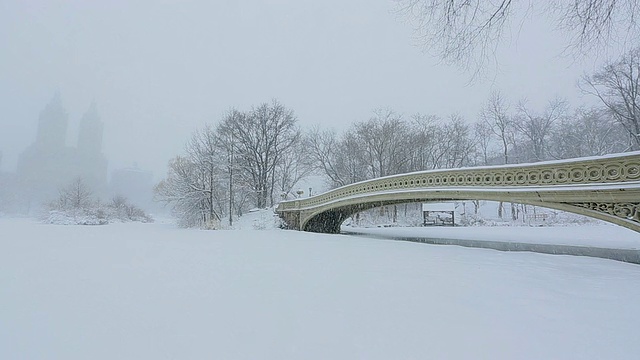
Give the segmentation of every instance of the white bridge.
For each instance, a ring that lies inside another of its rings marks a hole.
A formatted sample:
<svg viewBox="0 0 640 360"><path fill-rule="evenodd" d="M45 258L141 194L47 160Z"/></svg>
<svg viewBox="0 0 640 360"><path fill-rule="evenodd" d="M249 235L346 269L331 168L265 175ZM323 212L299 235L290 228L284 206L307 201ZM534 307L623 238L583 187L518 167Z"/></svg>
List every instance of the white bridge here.
<svg viewBox="0 0 640 360"><path fill-rule="evenodd" d="M347 185L313 197L281 202L276 211L290 229L315 232L338 233L342 222L355 213L380 206L413 202L428 202L462 200L489 200L527 204L571 212L607 221L640 232L640 151L599 157L582 158L540 163L425 171L402 174L374 179Z"/></svg>

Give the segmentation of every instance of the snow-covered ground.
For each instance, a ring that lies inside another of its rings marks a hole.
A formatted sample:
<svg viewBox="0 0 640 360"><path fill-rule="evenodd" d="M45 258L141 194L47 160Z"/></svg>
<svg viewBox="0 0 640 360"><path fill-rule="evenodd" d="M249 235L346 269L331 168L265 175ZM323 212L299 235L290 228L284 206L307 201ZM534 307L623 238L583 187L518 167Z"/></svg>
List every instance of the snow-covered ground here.
<svg viewBox="0 0 640 360"><path fill-rule="evenodd" d="M161 221L154 224L126 223L97 226L64 226L40 224L22 219L0 219L0 359L637 359L640 352L640 266L595 258L495 251L269 229L269 214L251 214L237 223L240 230L205 231L180 229ZM538 228L515 228L518 236Z"/></svg>

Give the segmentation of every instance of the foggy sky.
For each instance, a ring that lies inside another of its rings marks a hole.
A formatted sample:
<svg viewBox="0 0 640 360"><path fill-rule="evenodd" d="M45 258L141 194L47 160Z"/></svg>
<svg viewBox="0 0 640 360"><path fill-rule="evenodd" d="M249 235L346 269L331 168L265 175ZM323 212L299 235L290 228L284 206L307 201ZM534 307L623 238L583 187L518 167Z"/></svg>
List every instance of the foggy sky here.
<svg viewBox="0 0 640 360"><path fill-rule="evenodd" d="M394 3L390 0L305 0L117 1L0 0L0 150L3 154L1 171L14 171L18 155L35 139L38 115L58 90L70 119L68 145L75 146L78 121L94 100L105 126L103 151L108 159L110 170L130 166L135 162L142 168L153 171L156 179L164 176L168 159L180 153L192 131L206 122L215 123L231 106L243 110L275 98L295 112L303 128L316 124L343 130L352 122L369 118L375 108L388 107L408 116L416 112L446 116L457 111L469 121L474 120L492 87L500 89L514 102L525 96L541 108L547 100L557 95L567 97L574 106L586 101L575 87L575 82L584 71L592 72L596 62L573 63L571 59L559 57L564 43L545 21L527 21L515 32L507 34L507 44L498 52L499 68L489 79L469 83L469 75L457 68L443 65L416 46L409 26L392 13Z"/></svg>

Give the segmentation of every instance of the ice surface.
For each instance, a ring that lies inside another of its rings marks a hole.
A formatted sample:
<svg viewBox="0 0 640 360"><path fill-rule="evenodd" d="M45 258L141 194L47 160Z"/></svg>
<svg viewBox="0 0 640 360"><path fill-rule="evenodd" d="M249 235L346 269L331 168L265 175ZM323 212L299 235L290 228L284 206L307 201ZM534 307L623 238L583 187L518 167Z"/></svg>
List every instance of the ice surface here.
<svg viewBox="0 0 640 360"><path fill-rule="evenodd" d="M640 351L640 266L595 258L504 252L277 230L246 230L206 231L178 229L169 224L122 223L103 226L55 226L23 220L0 219L0 359L636 359Z"/></svg>
<svg viewBox="0 0 640 360"><path fill-rule="evenodd" d="M492 241L514 242L536 244L549 244L621 249L627 249L640 250L640 234L620 226L604 224L600 225L565 226L534 227L522 226L517 227L501 226L448 227L396 227L372 228L348 227L348 231L381 236L427 238L436 238L469 240Z"/></svg>

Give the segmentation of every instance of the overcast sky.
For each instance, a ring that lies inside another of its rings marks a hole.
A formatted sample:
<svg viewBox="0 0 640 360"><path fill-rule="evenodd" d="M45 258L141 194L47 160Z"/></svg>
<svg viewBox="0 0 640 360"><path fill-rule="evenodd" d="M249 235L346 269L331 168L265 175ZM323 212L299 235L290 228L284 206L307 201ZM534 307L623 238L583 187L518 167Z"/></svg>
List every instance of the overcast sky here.
<svg viewBox="0 0 640 360"><path fill-rule="evenodd" d="M34 140L39 113L58 90L70 118L68 145L75 145L78 121L94 100L105 126L103 151L109 160L110 170L130 166L134 163L153 172L157 180L164 175L168 159L180 153L192 131L206 122L215 123L231 106L244 110L274 98L295 111L303 128L316 124L343 130L352 122L369 118L374 108L389 107L406 116L417 112L445 116L457 112L473 122L492 87L500 89L513 101L527 96L534 105L542 107L547 100L557 95L568 98L574 107L584 101L574 84L583 72L593 70L595 61L575 63L570 59L559 57L564 44L545 21L526 21L519 30L508 34L508 41L498 54L499 70L485 80L469 83L469 76L458 68L442 65L415 45L410 27L392 13L393 0L324 0L99 1L0 0L0 151L4 154L0 170L14 171L18 155Z"/></svg>

